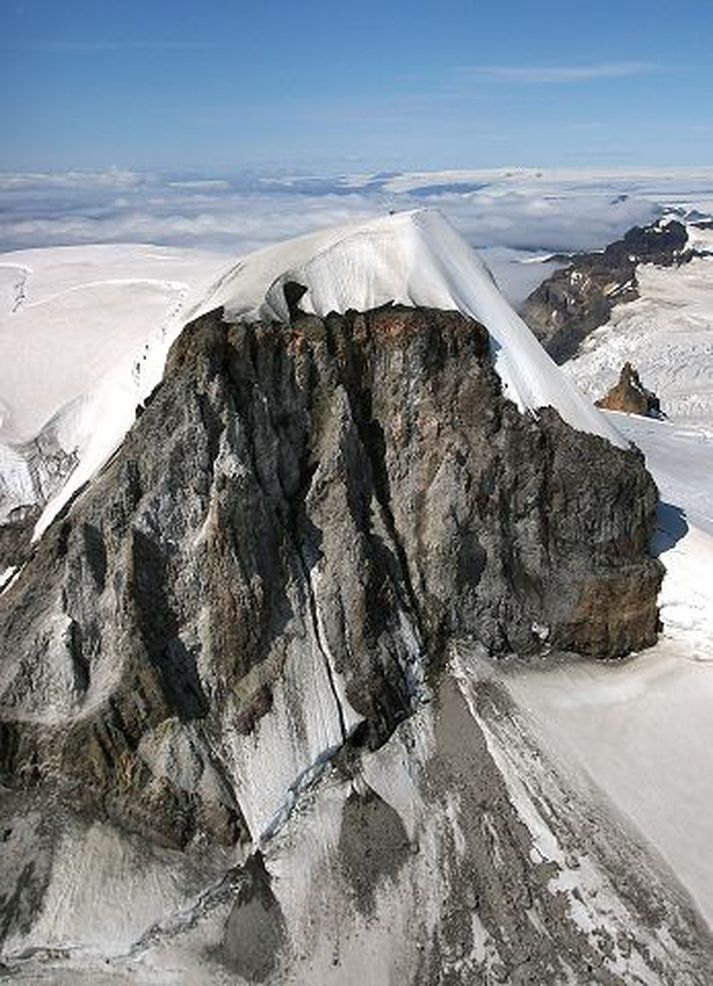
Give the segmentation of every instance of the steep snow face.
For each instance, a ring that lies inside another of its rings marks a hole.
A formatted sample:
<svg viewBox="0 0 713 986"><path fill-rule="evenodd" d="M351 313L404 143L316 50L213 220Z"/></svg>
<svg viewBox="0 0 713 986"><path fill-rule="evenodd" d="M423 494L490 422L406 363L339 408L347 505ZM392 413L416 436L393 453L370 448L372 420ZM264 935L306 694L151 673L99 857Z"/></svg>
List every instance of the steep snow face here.
<svg viewBox="0 0 713 986"><path fill-rule="evenodd" d="M285 283L295 282L308 289L299 304L303 311L323 316L332 311L366 310L390 303L458 310L482 323L490 333L493 361L508 397L523 411L534 411L543 406L553 406L572 427L604 436L617 445L624 444L614 427L584 398L547 355L522 320L502 296L484 262L437 210L417 210L303 237L253 254L228 271L208 294L201 311L224 305L227 319L287 319L289 314L284 292Z"/></svg>
<svg viewBox="0 0 713 986"><path fill-rule="evenodd" d="M185 294L186 286L180 282L132 279L127 281L105 281L68 290L46 301L23 307L14 314L6 331L0 337L1 386L5 410L0 427L0 435L4 440L18 443L31 440L57 411L94 390L97 384L123 358L144 341L148 325L161 325L170 309Z"/></svg>

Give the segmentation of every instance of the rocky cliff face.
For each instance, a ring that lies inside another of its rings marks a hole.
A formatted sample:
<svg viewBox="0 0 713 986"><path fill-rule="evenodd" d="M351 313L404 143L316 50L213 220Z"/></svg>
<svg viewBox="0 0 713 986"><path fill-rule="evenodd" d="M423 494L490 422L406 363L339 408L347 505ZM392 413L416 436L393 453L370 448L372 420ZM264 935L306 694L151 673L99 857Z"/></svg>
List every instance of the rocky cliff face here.
<svg viewBox="0 0 713 986"><path fill-rule="evenodd" d="M201 915L232 902L210 958L248 981L267 981L302 951L312 975L321 975L323 940L301 939L290 921L303 921L324 852L335 861L366 922L379 910L377 887L412 878L426 888L430 871L457 866L453 853L429 827L430 803L462 797L442 779L449 772L485 771L494 794L468 802L466 813L490 817L503 852L516 860L537 899L546 877L532 873L527 840L502 811L503 781L492 750L477 729L465 761L436 764L458 746L459 727L450 718L434 747L433 697L468 718L466 694L453 698L453 648L492 657L568 651L607 659L655 642L660 564L647 555L658 495L639 454L569 428L553 410L525 416L503 397L483 327L455 312L388 307L362 314L293 317L292 323L225 324L216 311L187 326L171 351L165 375L115 457L54 523L0 603L0 748L8 839L15 838L13 879L5 882L5 936L12 952L58 944L45 924L58 890L49 858L82 832L100 859L118 838L123 870L180 871L182 894L199 898ZM310 790L335 791L341 819L314 857L311 872L282 885L304 900L292 914L257 850L283 845ZM430 937L420 963L410 954L401 982L469 982L441 976L440 952L451 954L478 904L444 929L437 903L429 902ZM471 835L491 937L514 890L496 883L482 836ZM558 927L569 926L556 905L533 970L556 969ZM513 924L491 962L512 970L524 960L513 944L525 931ZM698 943L697 922L677 903L659 914ZM152 922L130 915L126 940L135 946ZM424 871L411 871L419 824L424 827ZM415 782L424 805L411 815L405 790ZM390 782L399 787L400 810L383 800ZM170 891L150 877L175 909L176 878Z"/></svg>
<svg viewBox="0 0 713 986"><path fill-rule="evenodd" d="M633 227L623 238L608 245L604 251L578 255L562 269L555 272L527 298L521 310L522 316L545 348L559 364L573 356L586 336L609 320L614 305L634 300L638 297L636 265L649 263L664 266L683 263L695 254L687 248L687 233L684 225L676 220L644 227Z"/></svg>

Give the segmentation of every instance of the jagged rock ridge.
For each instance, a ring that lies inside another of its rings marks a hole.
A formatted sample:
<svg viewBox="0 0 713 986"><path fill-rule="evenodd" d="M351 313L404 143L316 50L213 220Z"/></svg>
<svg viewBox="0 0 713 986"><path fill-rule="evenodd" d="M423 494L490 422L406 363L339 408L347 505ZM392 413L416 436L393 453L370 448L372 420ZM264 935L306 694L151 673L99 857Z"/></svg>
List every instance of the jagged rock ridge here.
<svg viewBox="0 0 713 986"><path fill-rule="evenodd" d="M595 329L607 322L615 305L634 300L639 297L636 274L636 265L648 263L663 266L684 263L696 255L696 251L687 249L688 234L684 224L674 219L644 227L633 227L621 239L610 244L602 251L577 255L561 269L556 271L531 293L521 308L522 316L547 351L560 364L574 356L583 340Z"/></svg>
<svg viewBox="0 0 713 986"><path fill-rule="evenodd" d="M658 418L664 417L658 397L644 386L637 371L632 367L631 363L627 362L622 367L618 383L605 395L594 403L600 408Z"/></svg>
<svg viewBox="0 0 713 986"><path fill-rule="evenodd" d="M551 410L525 416L503 396L483 327L458 313L388 306L365 314L295 317L291 323L224 324L218 310L188 325L172 349L164 378L113 460L52 526L15 582L0 598L2 777L22 813L49 800L54 817L104 825L178 852L215 874L224 853L269 846L292 823L293 805L332 761L354 778L353 759L379 749L448 682L447 661L456 643L494 656L567 650L611 658L654 643L657 629L656 597L662 567L647 555L658 495L639 454L571 429ZM353 858L377 831L392 847L392 881L407 850L400 822L359 785L344 810L343 864L368 912L381 866L368 886ZM273 892L253 865L254 893L241 890L222 959L244 970L243 905L277 915ZM16 886L6 936L24 942L50 876ZM247 979L268 979L280 962L270 953L248 969ZM408 981L439 982L436 951L427 967ZM557 948L553 915L545 951ZM286 935L275 930L274 951L282 949Z"/></svg>

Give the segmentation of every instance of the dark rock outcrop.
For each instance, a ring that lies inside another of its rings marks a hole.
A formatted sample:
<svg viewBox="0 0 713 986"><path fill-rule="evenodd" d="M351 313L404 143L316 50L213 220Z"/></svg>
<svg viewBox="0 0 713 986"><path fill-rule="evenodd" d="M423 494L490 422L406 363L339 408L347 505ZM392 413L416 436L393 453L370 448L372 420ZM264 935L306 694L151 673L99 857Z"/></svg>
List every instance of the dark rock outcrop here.
<svg viewBox="0 0 713 986"><path fill-rule="evenodd" d="M0 573L6 568L20 566L30 554L32 537L35 525L45 505L61 488L63 483L77 464L77 453L64 451L56 433L56 422L51 420L37 438L24 444L6 446L0 451L14 460L15 470L23 476L16 487L11 479L13 472L12 466L7 476L0 475Z"/></svg>
<svg viewBox="0 0 713 986"><path fill-rule="evenodd" d="M201 839L228 845L257 836L246 819L237 758L272 707L274 690L290 678L292 663L308 650L319 660L338 716L339 735L326 743L324 755L349 737L376 748L415 707L443 664L448 643L466 637L494 655L569 650L601 658L617 657L655 642L661 565L647 554L658 494L640 455L570 428L551 408L529 417L504 398L490 361L487 330L455 312L388 307L363 314L298 317L290 324L225 324L216 311L187 326L169 355L165 377L110 464L50 528L13 585L0 598L0 758L4 782L15 788L41 786L87 817L108 819L166 845L182 847ZM294 718L295 744L307 728Z"/></svg>
<svg viewBox="0 0 713 986"><path fill-rule="evenodd" d="M0 570L21 565L29 557L32 536L35 524L41 513L41 508L33 504L27 504L13 508L8 514L4 522L0 523Z"/></svg>
<svg viewBox="0 0 713 986"><path fill-rule="evenodd" d="M605 395L594 403L602 409L611 410L658 418L663 417L659 399L654 393L644 387L638 373L628 361L622 367L618 383Z"/></svg>
<svg viewBox="0 0 713 986"><path fill-rule="evenodd" d="M646 227L632 227L623 238L608 245L604 251L578 255L566 266L553 274L529 295L521 309L521 315L556 362L561 363L574 356L583 340L595 329L608 322L614 305L634 300L639 296L636 275L637 264L654 264L658 266L669 266L682 263L694 256L694 252L686 249L687 239L686 226L675 220L664 223L656 223Z"/></svg>

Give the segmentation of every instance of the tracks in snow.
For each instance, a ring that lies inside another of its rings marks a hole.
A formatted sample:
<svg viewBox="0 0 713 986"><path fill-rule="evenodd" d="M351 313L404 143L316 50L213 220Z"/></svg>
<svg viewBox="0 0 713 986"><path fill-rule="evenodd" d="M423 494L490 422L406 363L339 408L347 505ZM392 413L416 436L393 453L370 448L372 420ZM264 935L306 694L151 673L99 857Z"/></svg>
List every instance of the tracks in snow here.
<svg viewBox="0 0 713 986"><path fill-rule="evenodd" d="M9 302L9 313L14 314L20 310L27 302L27 294L26 289L29 278L33 272L31 268L21 264L5 263L0 263L0 271L6 270L16 273L16 280L12 287Z"/></svg>

